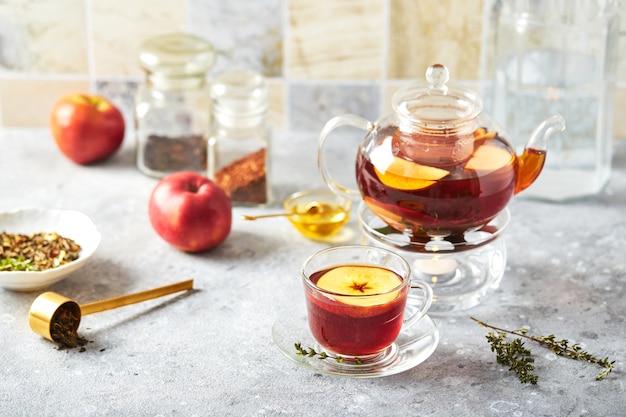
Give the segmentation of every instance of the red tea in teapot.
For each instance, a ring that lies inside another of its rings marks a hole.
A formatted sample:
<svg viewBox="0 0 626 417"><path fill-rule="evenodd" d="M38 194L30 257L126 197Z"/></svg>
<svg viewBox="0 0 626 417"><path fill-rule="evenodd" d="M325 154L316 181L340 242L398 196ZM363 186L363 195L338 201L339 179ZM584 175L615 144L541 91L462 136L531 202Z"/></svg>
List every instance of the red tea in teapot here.
<svg viewBox="0 0 626 417"><path fill-rule="evenodd" d="M469 151L465 151L462 162L449 163L442 156L439 161L434 161L432 153L425 152L421 159L416 149L411 147L410 142L401 138L402 134L397 130L379 141L378 151L371 151L368 158L362 151L358 154L356 170L359 189L367 206L379 217L395 229L413 236L425 236L445 234L458 235L479 228L497 216L506 206L512 195L522 190L532 183L541 170L545 157L545 151L529 148L518 158L508 143L493 132L480 128L473 132L473 143L469 142ZM415 141L423 146L425 140ZM523 164L525 169L519 169Z"/></svg>
<svg viewBox="0 0 626 417"><path fill-rule="evenodd" d="M418 82L396 91L392 100L393 112L373 123L361 117L349 114L335 117L326 124L320 135L318 157L320 171L325 182L334 191L351 196L359 196L375 214L392 227L418 241L447 236L462 242L464 234L478 229L490 222L505 208L511 197L530 186L540 173L544 164L548 139L553 133L564 130L564 118L559 115L551 116L536 127L527 141L523 153L517 155L506 136L496 122L482 112L482 101L474 92L454 83L448 84L449 74L445 66L436 63L426 70L426 83ZM350 126L365 130L367 134L359 146L356 168L357 191L346 187L334 180L324 159L324 146L329 133L341 126Z"/></svg>

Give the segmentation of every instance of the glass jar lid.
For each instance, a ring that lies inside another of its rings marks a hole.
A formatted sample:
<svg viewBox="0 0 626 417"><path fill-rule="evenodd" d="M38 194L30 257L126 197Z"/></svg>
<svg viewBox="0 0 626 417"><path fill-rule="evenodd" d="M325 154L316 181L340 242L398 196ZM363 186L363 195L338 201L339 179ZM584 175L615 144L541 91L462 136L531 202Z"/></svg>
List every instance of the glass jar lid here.
<svg viewBox="0 0 626 417"><path fill-rule="evenodd" d="M172 33L149 38L140 46L139 59L141 67L149 73L157 73L164 76L180 77L185 76L197 76L206 74L214 65L216 57L215 49L210 43L200 37L183 33Z"/></svg>
<svg viewBox="0 0 626 417"><path fill-rule="evenodd" d="M472 121L479 116L482 111L482 101L473 91L456 85L449 85L449 71L443 64L433 64L426 70L426 82L422 81L413 84L396 92L391 100L395 112L413 124L430 129L451 129Z"/></svg>
<svg viewBox="0 0 626 417"><path fill-rule="evenodd" d="M248 70L230 70L219 75L212 81L211 90L211 95L214 107L214 111L216 115L235 117L249 117L261 115L267 111L268 103L268 87L265 78L260 74L254 71Z"/></svg>

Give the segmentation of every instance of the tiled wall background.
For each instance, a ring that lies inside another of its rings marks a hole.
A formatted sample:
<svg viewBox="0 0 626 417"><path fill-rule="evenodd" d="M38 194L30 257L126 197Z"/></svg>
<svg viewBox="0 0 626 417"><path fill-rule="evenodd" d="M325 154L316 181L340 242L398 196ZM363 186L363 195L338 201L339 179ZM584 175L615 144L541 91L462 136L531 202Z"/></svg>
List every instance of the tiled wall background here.
<svg viewBox="0 0 626 417"><path fill-rule="evenodd" d="M319 131L330 117L346 112L355 113L374 120L389 110L390 95L398 87L423 76L427 66L438 61L447 65L453 78L477 90L482 89L481 70L487 50L484 43L488 10L493 0L163 0L1 0L0 5L0 127L46 127L49 110L56 99L67 93L88 91L107 96L122 108L132 126L132 99L137 83L143 82L143 75L137 64L137 47L145 38L169 32L184 31L204 37L220 52L213 74L231 68L246 66L259 71L269 78L271 87L271 121L275 129L286 131ZM616 137L626 138L626 120L620 116L626 108L626 45L621 38L615 127Z"/></svg>

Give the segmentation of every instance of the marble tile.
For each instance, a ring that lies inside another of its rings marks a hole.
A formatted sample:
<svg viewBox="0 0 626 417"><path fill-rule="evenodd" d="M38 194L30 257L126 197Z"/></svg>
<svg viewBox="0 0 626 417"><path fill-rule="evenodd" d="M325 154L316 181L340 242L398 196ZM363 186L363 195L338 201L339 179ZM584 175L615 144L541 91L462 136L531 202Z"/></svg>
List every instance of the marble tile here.
<svg viewBox="0 0 626 417"><path fill-rule="evenodd" d="M626 82L626 2L622 1L621 0L619 9L620 23L620 36L618 42L618 56L617 75L617 80Z"/></svg>
<svg viewBox="0 0 626 417"><path fill-rule="evenodd" d="M405 87L411 83L404 81L391 81L386 83L385 87L383 89L383 95L381 109L381 114L387 114L392 113L393 109L392 103L394 94L399 90Z"/></svg>
<svg viewBox="0 0 626 417"><path fill-rule="evenodd" d="M223 0L189 0L189 7L190 28L193 33L206 39L214 45L218 52L218 58L213 72L218 73L227 69L240 68L246 68L254 70L268 77L278 77L282 75L283 59L283 27L285 7L285 2L280 0L259 0L252 2L247 2Z"/></svg>
<svg viewBox="0 0 626 417"><path fill-rule="evenodd" d="M290 83L288 92L289 122L288 129L294 131L312 131L319 132L330 119L336 116L349 113L364 117L371 121L376 120L379 115L380 89L377 83L370 83L361 85L312 83L296 83Z"/></svg>
<svg viewBox="0 0 626 417"><path fill-rule="evenodd" d="M128 129L134 129L134 98L137 86L144 81L127 81L116 79L98 79L95 84L95 89L96 93L105 97L112 101L123 113ZM273 130L281 131L285 129L285 85L283 81L278 79L269 79L269 99L268 122Z"/></svg>
<svg viewBox="0 0 626 417"><path fill-rule="evenodd" d="M134 129L134 100L135 92L139 83L134 81L112 80L102 79L95 82L95 92L99 95L105 97L115 104L122 113L126 124L127 138Z"/></svg>
<svg viewBox="0 0 626 417"><path fill-rule="evenodd" d="M48 125L48 118L53 105L58 99L66 94L89 91L89 80L49 80L0 78L0 114L1 118L0 125L6 127L44 127Z"/></svg>
<svg viewBox="0 0 626 417"><path fill-rule="evenodd" d="M84 74L88 72L86 20L84 0L50 0L46 1L8 0L0 2L0 72L29 73L73 73Z"/></svg>
<svg viewBox="0 0 626 417"><path fill-rule="evenodd" d="M480 63L481 53L483 0L395 0L390 2L388 78L421 78L428 66L434 63L440 63L448 66L452 78L461 79L480 79Z"/></svg>
<svg viewBox="0 0 626 417"><path fill-rule="evenodd" d="M312 2L308 0L290 0L289 5L289 26L286 36L286 77L293 79L378 79L383 76L384 46L386 23L385 0L346 0L339 2L331 0L319 0Z"/></svg>
<svg viewBox="0 0 626 417"><path fill-rule="evenodd" d="M624 140L626 140L626 118L622 117L622 114L626 108L626 86L615 89L615 104L614 131L614 138Z"/></svg>
<svg viewBox="0 0 626 417"><path fill-rule="evenodd" d="M134 98L137 87L144 80L136 81L128 81L116 79L98 79L95 84L95 92L109 99L122 111L127 125L129 129L134 129ZM273 129L281 131L285 129L285 84L282 80L276 79L268 79L269 89L269 99L268 122Z"/></svg>
<svg viewBox="0 0 626 417"><path fill-rule="evenodd" d="M616 80L626 83L626 30L621 30L617 48L618 62L616 72ZM626 12L622 21L622 25L626 27Z"/></svg>
<svg viewBox="0 0 626 417"><path fill-rule="evenodd" d="M268 122L272 129L276 131L284 131L286 127L285 112L285 105L286 101L285 99L286 89L284 81L277 79L269 79L268 82L269 91L268 106L269 106L268 113Z"/></svg>
<svg viewBox="0 0 626 417"><path fill-rule="evenodd" d="M496 39L496 32L495 28L498 11L497 8L497 0L484 0L484 4L483 7L487 10L483 17L483 37L480 48L481 56L481 70L479 75L482 80L491 80L494 69L494 54Z"/></svg>
<svg viewBox="0 0 626 417"><path fill-rule="evenodd" d="M441 62L448 66L453 80L478 83L481 79L489 87L488 73L481 74L481 67L487 68L491 51L488 43L483 44L483 31L488 31L488 13L483 12L496 0L261 0L253 2L221 0L171 0L167 2L107 0L0 0L0 80L1 126L41 126L46 124L49 106L65 92L91 90L110 98L121 107L128 121L132 121L132 97L136 86L144 77L137 61L138 45L149 37L173 31L186 31L206 38L218 48L219 56L213 73L236 67L247 67L261 72L270 80L270 122L275 129L318 132L329 119L340 113L359 114L373 120L391 111L391 95L399 88L416 79L423 79L426 68L434 62ZM626 31L622 30L619 47L615 127L616 137L626 139L626 123L618 117L626 106ZM622 27L626 26L626 2L621 2ZM490 97L476 84L471 87L480 92L487 105Z"/></svg>
<svg viewBox="0 0 626 417"><path fill-rule="evenodd" d="M186 0L173 0L162 2L147 0L107 0L107 1L90 1L94 73L97 77L118 76L139 76L143 74L138 64L138 47L145 39L161 34L186 31Z"/></svg>

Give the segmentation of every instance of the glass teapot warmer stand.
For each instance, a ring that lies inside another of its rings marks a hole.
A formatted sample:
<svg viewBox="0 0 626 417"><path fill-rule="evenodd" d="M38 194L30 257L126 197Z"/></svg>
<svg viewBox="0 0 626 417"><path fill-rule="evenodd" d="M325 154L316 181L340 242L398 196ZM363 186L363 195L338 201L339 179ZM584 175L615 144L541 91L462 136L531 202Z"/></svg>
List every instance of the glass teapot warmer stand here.
<svg viewBox="0 0 626 417"><path fill-rule="evenodd" d="M412 274L415 279L428 282L432 286L434 294L433 303L428 314L444 314L468 309L477 305L494 290L498 288L505 270L507 258L505 243L501 236L510 219L509 209L505 209L489 223L478 230L465 233L462 242L452 242L439 237L426 242L411 242L409 237L393 230L379 218L362 202L358 209L358 219L360 228L363 233L365 243L394 250L408 261L412 269Z"/></svg>

